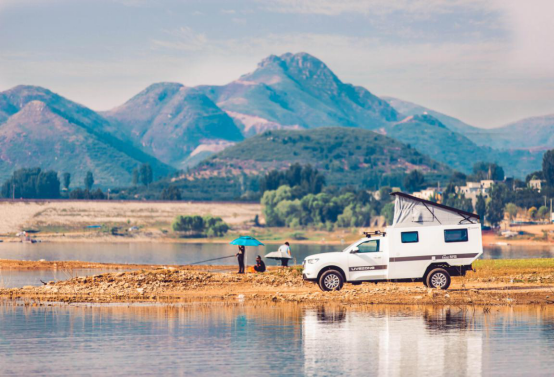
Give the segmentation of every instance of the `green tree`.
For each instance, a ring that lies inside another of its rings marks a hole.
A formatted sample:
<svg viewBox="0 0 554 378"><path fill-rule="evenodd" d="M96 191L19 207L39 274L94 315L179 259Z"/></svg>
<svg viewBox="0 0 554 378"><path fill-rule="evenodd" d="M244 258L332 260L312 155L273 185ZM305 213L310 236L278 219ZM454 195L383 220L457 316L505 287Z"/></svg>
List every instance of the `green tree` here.
<svg viewBox="0 0 554 378"><path fill-rule="evenodd" d="M153 173L150 164L146 163L145 163L140 166L140 180L143 185L147 186L151 183L153 182Z"/></svg>
<svg viewBox="0 0 554 378"><path fill-rule="evenodd" d="M497 227L504 218L504 207L502 202L500 198L491 198L487 206L487 214L486 214L488 222L494 227Z"/></svg>
<svg viewBox="0 0 554 378"><path fill-rule="evenodd" d="M134 186L138 185L139 181L139 170L138 168L134 168L132 172L132 185Z"/></svg>
<svg viewBox="0 0 554 378"><path fill-rule="evenodd" d="M476 213L478 214L481 219L481 222L484 223L484 219L486 214L487 208L487 207L485 199L483 195L479 194L476 201L475 208Z"/></svg>
<svg viewBox="0 0 554 378"><path fill-rule="evenodd" d="M505 212L508 213L510 221L513 221L517 215L518 210L517 206L513 203L507 203L505 207Z"/></svg>
<svg viewBox="0 0 554 378"><path fill-rule="evenodd" d="M485 180L487 179L499 181L503 181L505 176L503 168L495 163L478 162L473 165L473 174L477 180Z"/></svg>
<svg viewBox="0 0 554 378"><path fill-rule="evenodd" d="M404 186L405 189L410 192L414 192L420 189L423 185L425 179L423 173L422 173L418 170L413 170L405 177L403 182Z"/></svg>
<svg viewBox="0 0 554 378"><path fill-rule="evenodd" d="M179 201L182 199L181 194L181 190L175 186L174 185L170 185L170 186L163 189L161 193L161 200L174 201Z"/></svg>
<svg viewBox="0 0 554 378"><path fill-rule="evenodd" d="M71 174L67 172L66 172L62 174L62 186L67 190L69 190L71 178Z"/></svg>
<svg viewBox="0 0 554 378"><path fill-rule="evenodd" d="M222 236L229 231L229 227L220 217L204 216L206 217L194 216L177 216L172 224L172 229L176 232L181 232L190 236L203 235L209 237Z"/></svg>
<svg viewBox="0 0 554 378"><path fill-rule="evenodd" d="M538 210L537 214L539 218L540 219L544 221L544 220L548 218L549 214L549 208L543 205Z"/></svg>
<svg viewBox="0 0 554 378"><path fill-rule="evenodd" d="M2 186L1 192L3 197L10 198L57 198L60 196L60 183L57 172L53 171L43 171L39 168L31 168L29 169L21 169L14 171L12 175Z"/></svg>
<svg viewBox="0 0 554 378"><path fill-rule="evenodd" d="M387 225L392 225L394 217L394 203L390 202L392 203L387 203L381 210L381 215L384 216L386 221Z"/></svg>
<svg viewBox="0 0 554 378"><path fill-rule="evenodd" d="M536 218L537 214L537 208L533 206L534 207L529 208L528 210L528 214L530 219L533 220Z"/></svg>
<svg viewBox="0 0 554 378"><path fill-rule="evenodd" d="M84 185L86 189L90 191L92 188L94 184L94 180L93 173L90 171L89 170L86 174L84 181Z"/></svg>
<svg viewBox="0 0 554 378"><path fill-rule="evenodd" d="M548 150L543 156L542 168L543 176L547 183L549 187L554 188L554 150Z"/></svg>

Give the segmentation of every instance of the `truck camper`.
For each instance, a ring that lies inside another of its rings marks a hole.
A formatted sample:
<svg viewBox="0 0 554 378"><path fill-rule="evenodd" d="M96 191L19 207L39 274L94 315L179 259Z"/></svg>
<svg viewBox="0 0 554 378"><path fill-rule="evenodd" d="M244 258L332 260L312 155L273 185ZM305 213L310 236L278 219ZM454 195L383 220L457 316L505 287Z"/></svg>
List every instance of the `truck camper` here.
<svg viewBox="0 0 554 378"><path fill-rule="evenodd" d="M340 290L345 282L357 285L366 282L392 281L397 282L421 282L426 286L432 288L447 289L450 285L452 276L464 276L468 270L472 270L472 263L482 255L483 251L480 219L478 215L418 198L399 192L394 192L395 204L393 224L383 232L365 232L365 237L348 246L341 252L333 252L307 256L303 263L303 276L305 280L316 282L323 291Z"/></svg>

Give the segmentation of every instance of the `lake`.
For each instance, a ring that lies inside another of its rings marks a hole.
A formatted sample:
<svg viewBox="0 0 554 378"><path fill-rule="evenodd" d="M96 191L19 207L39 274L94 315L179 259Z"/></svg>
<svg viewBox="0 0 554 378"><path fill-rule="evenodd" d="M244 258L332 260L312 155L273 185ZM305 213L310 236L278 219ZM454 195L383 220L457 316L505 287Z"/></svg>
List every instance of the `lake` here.
<svg viewBox="0 0 554 378"><path fill-rule="evenodd" d="M208 265L236 265L236 260L234 256L237 247L226 244L206 243L181 244L165 243L39 243L35 244L13 243L0 243L0 259L63 261L81 261L105 263L171 265L184 265L225 256L232 256L223 259L202 263ZM50 281L65 280L75 276L83 276L108 272L108 270L92 270L82 269L69 272L59 271L23 271L0 269L0 287L21 287L27 285L41 285L40 279L46 282ZM539 258L554 258L554 247L490 246L485 246L483 258L488 259ZM342 250L347 245L313 244L302 244L296 245L292 243L292 253L299 265L307 255ZM268 244L262 247L247 247L247 263L253 265L257 254L264 255L277 249L279 244ZM266 260L267 265L278 265L279 263L273 260Z"/></svg>
<svg viewBox="0 0 554 378"><path fill-rule="evenodd" d="M552 376L554 368L554 308L495 308L486 315L481 309L467 310L456 308L369 307L362 309L335 307L304 308L297 305L230 305L146 306L142 305L120 306L79 305L46 307L27 307L4 304L0 308L0 376L176 376L486 376Z"/></svg>

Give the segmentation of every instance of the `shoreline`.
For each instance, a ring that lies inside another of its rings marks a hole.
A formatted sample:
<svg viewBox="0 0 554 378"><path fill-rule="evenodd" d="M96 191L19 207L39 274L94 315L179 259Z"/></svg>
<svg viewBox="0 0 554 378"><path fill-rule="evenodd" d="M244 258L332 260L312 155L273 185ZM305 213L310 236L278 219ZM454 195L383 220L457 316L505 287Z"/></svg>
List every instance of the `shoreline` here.
<svg viewBox="0 0 554 378"><path fill-rule="evenodd" d="M120 264L101 264L82 262L29 262L9 260L0 260L0 268L17 270L47 268L58 269L65 264L66 268L95 268L118 269L123 271L84 277L75 277L67 281L50 282L42 286L26 286L22 288L0 289L0 299L12 301L22 301L31 305L59 302L68 303L175 303L239 303L265 301L277 303L368 305L435 305L476 306L554 305L554 259L537 259L533 260L508 260L500 262L492 260L479 260L476 273L470 271L466 277L453 277L451 289L445 290L428 289L421 283L367 283L357 286L346 283L342 291L334 292L322 292L316 284L302 280L300 271L296 268L284 270L274 268L263 274L247 274L243 275L215 272L220 266L148 266Z"/></svg>
<svg viewBox="0 0 554 378"><path fill-rule="evenodd" d="M316 230L303 229L301 233L317 235L318 238L296 240L291 236L295 231L291 229L281 228L259 228L255 229L247 229L242 232L235 230L222 237L210 238L198 238L172 237L159 232L145 230L131 235L121 235L117 236L104 233L90 232L43 233L29 234L31 238L48 243L151 243L178 244L227 244L235 238L245 234L250 234L267 244L281 244L283 240L288 240L297 245L347 245L363 237L361 231L356 233L348 232L328 232ZM554 241L544 240L513 238L505 238L489 232L483 232L483 246L494 247L526 246L539 247L554 247ZM0 234L0 241L6 243L23 243L21 237ZM551 230L554 234L554 225Z"/></svg>

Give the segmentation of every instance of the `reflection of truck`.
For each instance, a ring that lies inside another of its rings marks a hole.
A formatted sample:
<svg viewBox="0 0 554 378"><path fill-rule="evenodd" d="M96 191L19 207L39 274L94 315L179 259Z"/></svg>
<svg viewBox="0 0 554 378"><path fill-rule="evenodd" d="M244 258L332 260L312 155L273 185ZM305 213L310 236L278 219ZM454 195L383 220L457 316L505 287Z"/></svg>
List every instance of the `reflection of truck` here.
<svg viewBox="0 0 554 378"><path fill-rule="evenodd" d="M393 224L384 232L366 233L366 237L359 240L341 251L308 256L304 261L303 277L307 280L317 282L323 291L340 290L345 282L356 284L364 282L395 281L406 282L419 281L429 287L446 289L450 286L451 276L464 276L468 270L473 270L471 265L483 252L481 230L478 215L421 199L395 191L395 207Z"/></svg>

